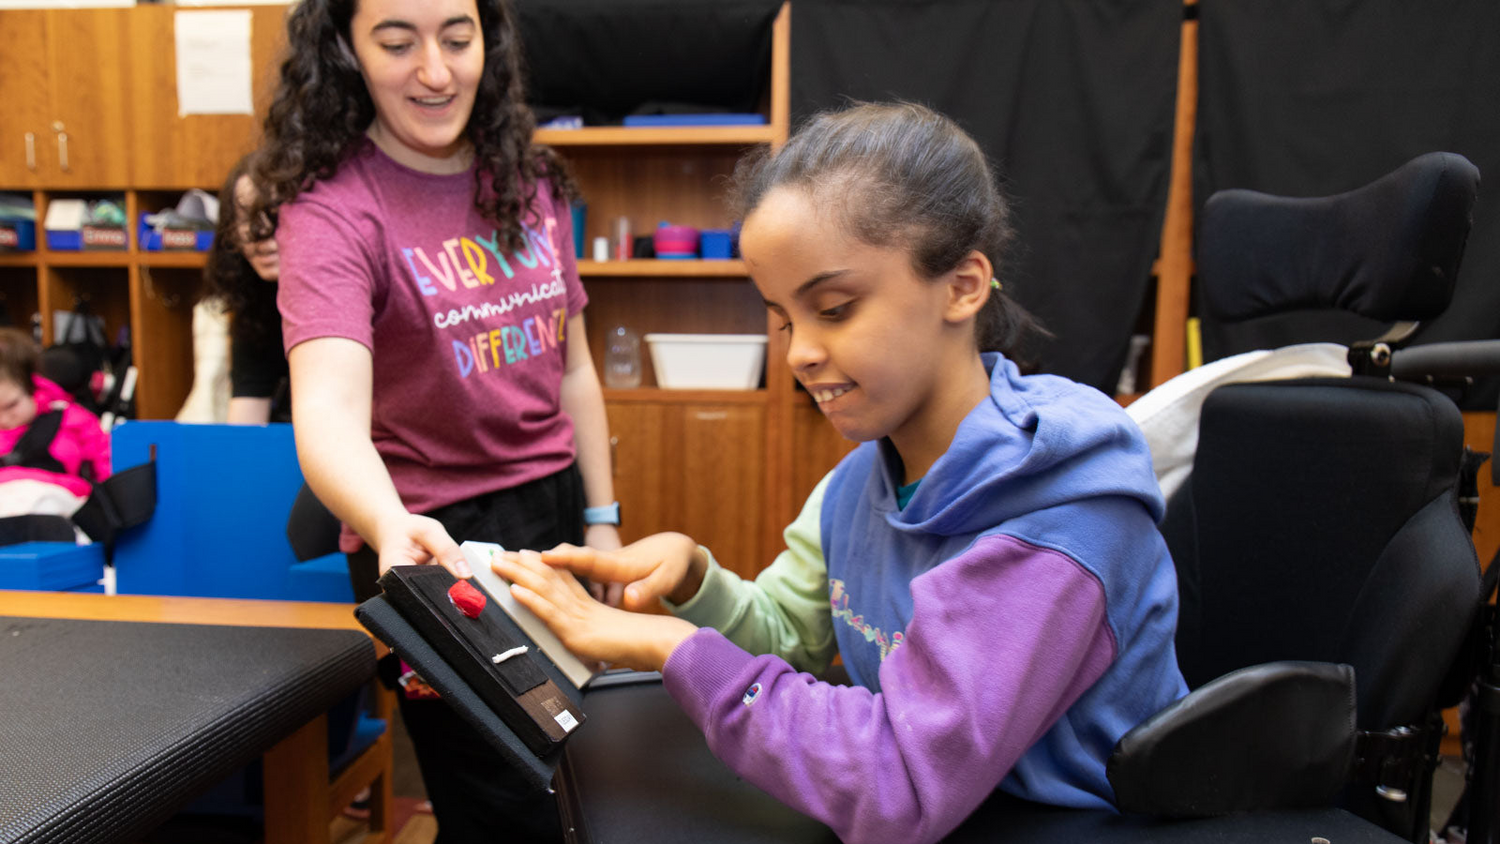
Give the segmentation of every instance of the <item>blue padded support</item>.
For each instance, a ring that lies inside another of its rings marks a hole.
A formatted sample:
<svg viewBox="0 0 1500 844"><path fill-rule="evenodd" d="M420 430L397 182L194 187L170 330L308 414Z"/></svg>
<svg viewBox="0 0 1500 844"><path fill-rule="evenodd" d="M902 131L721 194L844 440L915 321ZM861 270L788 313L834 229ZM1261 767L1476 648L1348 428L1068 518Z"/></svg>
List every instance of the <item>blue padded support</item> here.
<svg viewBox="0 0 1500 844"><path fill-rule="evenodd" d="M128 594L353 602L348 576L327 561L308 569L300 568L285 533L288 514L303 481L297 461L291 425L241 426L185 424L155 421L131 421L116 428L111 435L114 470L146 463L155 445L158 499L155 512L144 525L121 532L115 554L118 592Z"/></svg>

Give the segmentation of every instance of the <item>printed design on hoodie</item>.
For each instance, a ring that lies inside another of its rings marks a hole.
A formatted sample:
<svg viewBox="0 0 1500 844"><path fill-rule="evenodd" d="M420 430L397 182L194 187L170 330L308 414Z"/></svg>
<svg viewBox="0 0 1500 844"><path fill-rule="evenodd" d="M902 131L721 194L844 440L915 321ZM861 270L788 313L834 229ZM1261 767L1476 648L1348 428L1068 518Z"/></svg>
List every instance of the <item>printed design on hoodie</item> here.
<svg viewBox="0 0 1500 844"><path fill-rule="evenodd" d="M904 635L901 630L890 634L865 622L863 615L855 615L849 606L850 597L842 580L834 578L829 578L830 602L833 618L842 621L878 647L881 662L904 642Z"/></svg>
<svg viewBox="0 0 1500 844"><path fill-rule="evenodd" d="M499 232L450 238L428 248L418 245L399 247L412 282L423 296L444 298L483 296L485 300L434 312L434 326L458 334L449 338L457 371L463 379L473 374L496 372L524 362L564 343L567 318L566 291L555 241L557 221L548 215L543 222L544 233L529 225L523 225L524 247L507 255L499 243ZM550 269L549 277L518 290L504 283L516 277L518 269L533 270L539 267Z"/></svg>

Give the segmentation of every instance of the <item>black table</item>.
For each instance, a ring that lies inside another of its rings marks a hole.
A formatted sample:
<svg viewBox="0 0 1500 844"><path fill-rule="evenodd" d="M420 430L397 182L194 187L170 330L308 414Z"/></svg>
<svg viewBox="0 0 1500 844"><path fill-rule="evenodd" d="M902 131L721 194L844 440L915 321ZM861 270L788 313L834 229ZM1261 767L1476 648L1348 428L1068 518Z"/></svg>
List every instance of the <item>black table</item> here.
<svg viewBox="0 0 1500 844"><path fill-rule="evenodd" d="M772 841L793 844L836 844L837 839L827 827L787 807L734 774L711 755L702 736L656 681L591 688L585 694L586 727L570 740L557 780L567 839L578 844L748 844ZM1346 812L1335 809L1264 812L1205 820L1164 822L1097 811L1066 810L1029 803L997 793L946 840L958 844L1036 844L1040 842L1071 842L1196 844L1200 842L1305 844L1320 837L1336 844L1399 844L1404 840Z"/></svg>
<svg viewBox="0 0 1500 844"><path fill-rule="evenodd" d="M0 615L0 844L54 842L102 844L135 840L239 767L266 753L267 777L305 778L304 770L326 769L326 733L318 734L327 709L373 677L375 654L370 638L357 630L219 626ZM309 829L327 834L327 791L303 796L299 786L288 804L273 806L270 790L267 796L267 841L299 841ZM100 601L106 614L122 605ZM0 613L14 606L0 600Z"/></svg>

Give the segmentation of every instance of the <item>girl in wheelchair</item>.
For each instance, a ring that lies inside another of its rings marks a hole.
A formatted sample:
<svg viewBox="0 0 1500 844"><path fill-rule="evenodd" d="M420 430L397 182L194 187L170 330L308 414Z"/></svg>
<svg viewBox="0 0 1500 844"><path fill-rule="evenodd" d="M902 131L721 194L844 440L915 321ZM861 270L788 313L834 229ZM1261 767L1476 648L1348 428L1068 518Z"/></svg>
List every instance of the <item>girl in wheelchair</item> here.
<svg viewBox="0 0 1500 844"><path fill-rule="evenodd" d="M0 328L0 455L0 519L33 516L68 517L88 498L94 482L106 479L110 473L109 437L102 429L98 417L74 401L67 391L38 372L40 350L29 334L13 327ZM13 542L32 537L28 530L10 537ZM0 530L0 543L14 531Z"/></svg>
<svg viewBox="0 0 1500 844"><path fill-rule="evenodd" d="M740 248L757 288L788 337L787 364L832 425L859 446L819 483L786 533L787 549L751 583L718 566L709 551L680 533L650 536L615 553L570 547L508 554L494 564L515 592L579 656L662 672L666 687L730 768L784 802L829 825L845 841L936 841L997 790L1041 803L1098 809L1114 805L1104 762L1123 733L1186 692L1173 645L1178 603L1173 565L1156 526L1164 507L1142 435L1110 397L1062 378L1024 373L1015 361L1032 322L996 279L1009 257L1009 209L978 145L952 121L918 105L863 105L815 117L775 154L742 164L736 177L744 223ZM597 580L626 583L626 611L599 604L564 569ZM851 685L814 679L840 656ZM673 615L647 614L660 598Z"/></svg>

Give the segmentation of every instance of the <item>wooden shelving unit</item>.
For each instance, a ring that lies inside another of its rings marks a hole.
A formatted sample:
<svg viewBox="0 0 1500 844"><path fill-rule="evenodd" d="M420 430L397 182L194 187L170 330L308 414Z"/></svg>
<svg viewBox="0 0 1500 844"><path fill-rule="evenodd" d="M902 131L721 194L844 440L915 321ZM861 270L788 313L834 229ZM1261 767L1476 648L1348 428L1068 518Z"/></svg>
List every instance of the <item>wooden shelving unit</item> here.
<svg viewBox="0 0 1500 844"><path fill-rule="evenodd" d="M713 145L743 146L780 143L785 137L785 127L769 124L761 126L686 127L647 128L643 127L588 127L577 129L541 129L534 135L537 142L556 147L587 147L650 146L659 147Z"/></svg>
<svg viewBox="0 0 1500 844"><path fill-rule="evenodd" d="M65 252L48 250L39 224L37 252L0 255L0 302L17 325L39 315L45 342L51 342L53 314L82 302L103 318L111 341L127 328L138 373L137 408L141 418L172 418L191 388L193 370L191 312L200 284L204 253L140 251L133 229L139 212L161 210L189 187L215 191L235 160L255 146L259 119L255 114L181 116L176 97L175 53L159 46L173 44L176 6L142 5L125 8L0 9L0 51L6 70L0 79L0 191L31 195L41 221L48 203L58 198L109 196L124 200L130 248L120 251ZM258 114L264 115L275 81L277 58L284 40L286 6L246 6L251 16L252 91Z"/></svg>

